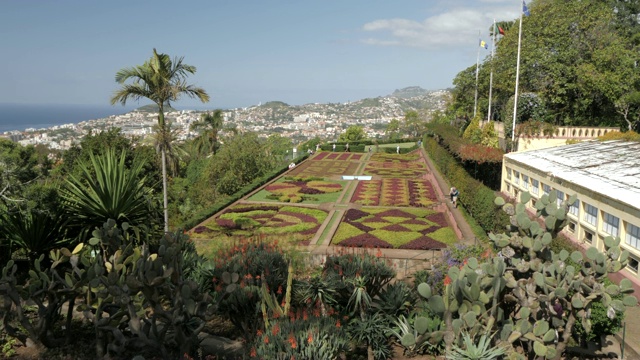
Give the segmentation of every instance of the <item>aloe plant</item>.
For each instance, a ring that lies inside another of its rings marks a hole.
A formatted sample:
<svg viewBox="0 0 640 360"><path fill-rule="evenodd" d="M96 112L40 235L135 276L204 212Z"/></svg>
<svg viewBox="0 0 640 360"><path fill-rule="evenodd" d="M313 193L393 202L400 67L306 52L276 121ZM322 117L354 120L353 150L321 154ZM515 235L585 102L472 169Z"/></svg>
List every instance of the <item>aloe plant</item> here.
<svg viewBox="0 0 640 360"><path fill-rule="evenodd" d="M506 350L504 347L494 346L491 343L491 337L486 334L481 335L477 343L475 343L473 337L468 333L463 333L462 338L463 346L461 347L454 345L453 349L447 352L446 357L449 360L493 360L498 358L505 354Z"/></svg>

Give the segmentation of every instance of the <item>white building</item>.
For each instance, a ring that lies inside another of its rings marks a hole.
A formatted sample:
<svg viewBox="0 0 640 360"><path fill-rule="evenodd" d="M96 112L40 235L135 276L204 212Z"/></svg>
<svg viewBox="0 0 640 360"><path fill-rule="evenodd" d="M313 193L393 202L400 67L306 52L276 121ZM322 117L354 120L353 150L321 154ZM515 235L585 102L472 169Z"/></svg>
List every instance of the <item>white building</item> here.
<svg viewBox="0 0 640 360"><path fill-rule="evenodd" d="M564 231L567 236L584 246L592 245L600 250L604 250L603 239L610 234L621 238L621 245L631 253L629 264L621 273L626 276L639 281L640 245L640 142L615 141L591 141L544 149L505 154L503 161L501 191L517 198L521 192L528 191L532 196L532 200L526 205L532 208L536 200L553 189L558 190L558 202L567 199L570 195L577 194L578 200L569 207L568 224Z"/></svg>

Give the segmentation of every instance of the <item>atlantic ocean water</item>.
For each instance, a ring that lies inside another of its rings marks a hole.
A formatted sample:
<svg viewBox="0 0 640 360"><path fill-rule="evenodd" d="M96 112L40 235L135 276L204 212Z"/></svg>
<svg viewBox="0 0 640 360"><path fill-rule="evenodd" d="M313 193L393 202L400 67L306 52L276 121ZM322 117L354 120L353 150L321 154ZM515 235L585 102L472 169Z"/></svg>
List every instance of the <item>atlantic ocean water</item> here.
<svg viewBox="0 0 640 360"><path fill-rule="evenodd" d="M23 131L28 128L49 128L58 125L73 123L78 123L83 121L100 119L108 117L111 115L118 115L126 113L138 106L130 106L124 107L120 105L113 106L107 105L70 105L48 104L37 105L29 104L4 104L0 103L0 134L13 130Z"/></svg>

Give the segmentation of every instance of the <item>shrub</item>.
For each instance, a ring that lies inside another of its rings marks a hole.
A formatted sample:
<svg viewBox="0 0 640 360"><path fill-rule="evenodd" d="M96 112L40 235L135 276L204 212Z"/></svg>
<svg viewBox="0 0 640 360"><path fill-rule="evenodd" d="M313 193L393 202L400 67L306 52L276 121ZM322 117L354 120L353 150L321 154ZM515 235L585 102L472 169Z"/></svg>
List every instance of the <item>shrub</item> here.
<svg viewBox="0 0 640 360"><path fill-rule="evenodd" d="M222 300L218 309L220 315L227 317L239 331L243 333L245 339L250 340L255 336L257 330L262 327L262 322L259 305L261 301L260 291L262 284L266 285L268 291L275 291L278 302L283 300L283 288L286 284L288 273L288 263L285 259L283 252L275 242L268 243L257 239L247 239L220 251L216 257L215 266L211 273L213 283L218 293L224 289L223 273L238 273L240 281L238 286Z"/></svg>
<svg viewBox="0 0 640 360"><path fill-rule="evenodd" d="M268 328L263 331L258 331L250 351L250 358L267 359L337 359L339 355L347 350L349 345L345 330L338 320L333 317L306 315L309 317L297 316L293 318L287 317L279 319Z"/></svg>

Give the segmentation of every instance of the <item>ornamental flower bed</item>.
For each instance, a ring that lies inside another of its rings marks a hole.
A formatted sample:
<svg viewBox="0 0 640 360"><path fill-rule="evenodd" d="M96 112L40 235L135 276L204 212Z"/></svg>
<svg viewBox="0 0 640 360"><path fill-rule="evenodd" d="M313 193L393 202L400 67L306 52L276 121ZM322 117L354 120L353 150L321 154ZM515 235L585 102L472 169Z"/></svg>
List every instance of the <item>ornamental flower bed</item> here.
<svg viewBox="0 0 640 360"><path fill-rule="evenodd" d="M334 175L353 175L357 171L360 164L354 161L328 160L323 160L321 161L307 161L295 167L287 173L290 175L302 177L328 177ZM359 155L357 154L350 154L348 153L344 155Z"/></svg>
<svg viewBox="0 0 640 360"><path fill-rule="evenodd" d="M291 206L283 206L240 204L226 209L220 216L209 220L194 230L191 238L198 239L213 239L221 235L229 236L248 237L263 234L281 237L285 235L295 235L301 245L307 245L327 216L327 212L319 209Z"/></svg>
<svg viewBox="0 0 640 360"><path fill-rule="evenodd" d="M319 201L319 195L334 193L340 192L343 188L341 183L333 181L326 181L321 178L313 177L306 178L298 177L286 177L279 181L266 186L263 191L267 193L266 195L260 192L253 196L250 200L273 200L283 202L287 202L296 203L306 201Z"/></svg>
<svg viewBox="0 0 640 360"><path fill-rule="evenodd" d="M444 214L425 209L417 209L363 208L361 209L351 209L346 212L332 240L332 244L340 246L359 247L397 248L421 250L434 249L442 249L458 241L454 232L448 225Z"/></svg>
<svg viewBox="0 0 640 360"><path fill-rule="evenodd" d="M437 199L432 184L426 180L413 180L398 178L390 178L388 179L365 181L359 181L356 189L352 197L351 202L361 204L367 206L393 206L416 207L427 207L433 204Z"/></svg>
<svg viewBox="0 0 640 360"><path fill-rule="evenodd" d="M392 178L419 178L428 172L427 168L424 162L420 161L405 161L407 162L399 161L396 162L392 161L369 161L364 170L364 175L375 175Z"/></svg>
<svg viewBox="0 0 640 360"><path fill-rule="evenodd" d="M416 161L420 159L420 154L416 151L405 154L391 154L378 152L373 154L369 161L380 162L388 162L401 163L412 162Z"/></svg>
<svg viewBox="0 0 640 360"><path fill-rule="evenodd" d="M357 153L353 153L325 152L321 152L311 159L313 160L339 160L344 161L349 160L354 161L358 161L362 158L363 154Z"/></svg>

